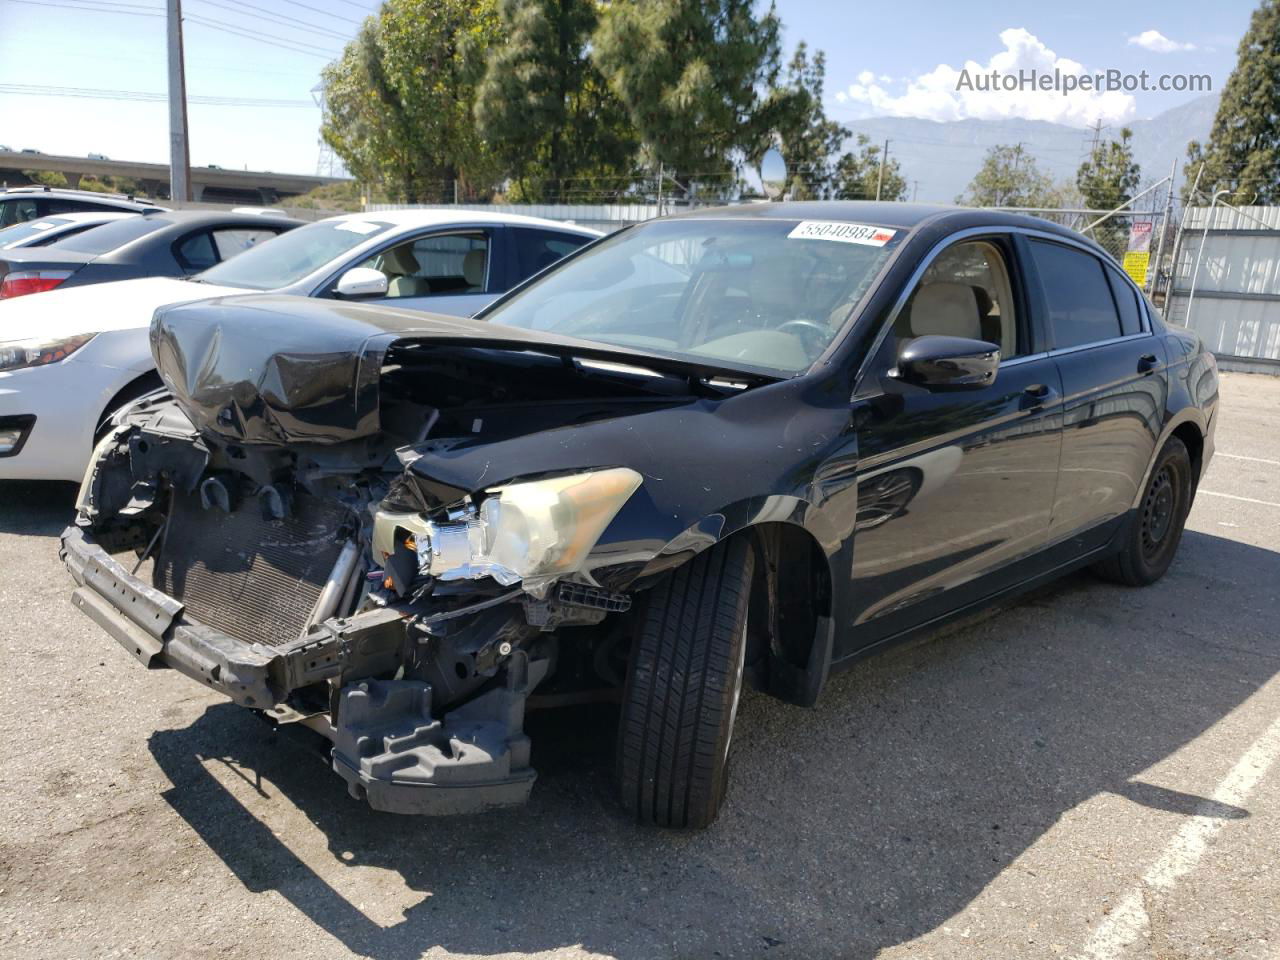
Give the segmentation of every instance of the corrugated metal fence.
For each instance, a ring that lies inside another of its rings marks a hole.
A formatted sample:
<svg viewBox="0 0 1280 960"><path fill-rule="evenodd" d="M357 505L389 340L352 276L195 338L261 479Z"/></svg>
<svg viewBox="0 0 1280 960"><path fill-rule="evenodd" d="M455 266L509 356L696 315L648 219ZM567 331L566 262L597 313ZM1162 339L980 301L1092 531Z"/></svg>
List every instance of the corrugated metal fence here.
<svg viewBox="0 0 1280 960"><path fill-rule="evenodd" d="M1165 313L1166 321L1194 329L1227 368L1248 369L1280 374L1280 207L1218 207L1194 207L1187 210Z"/></svg>

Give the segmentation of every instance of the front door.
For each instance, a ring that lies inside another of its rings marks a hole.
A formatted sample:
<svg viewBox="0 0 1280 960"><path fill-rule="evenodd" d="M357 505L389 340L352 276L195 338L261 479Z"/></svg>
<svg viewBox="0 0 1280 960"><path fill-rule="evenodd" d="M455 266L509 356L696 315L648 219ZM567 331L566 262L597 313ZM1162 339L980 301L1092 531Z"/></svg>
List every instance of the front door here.
<svg viewBox="0 0 1280 960"><path fill-rule="evenodd" d="M942 251L926 269L865 372L858 390L858 513L854 538L852 628L840 657L979 599L1028 574L1027 559L1045 543L1054 501L1061 442L1061 383L1055 361L1037 350L1011 241L1005 236L961 241ZM902 342L928 333L982 340L999 345L1003 359L993 384L977 389L937 390L902 382L891 374Z"/></svg>

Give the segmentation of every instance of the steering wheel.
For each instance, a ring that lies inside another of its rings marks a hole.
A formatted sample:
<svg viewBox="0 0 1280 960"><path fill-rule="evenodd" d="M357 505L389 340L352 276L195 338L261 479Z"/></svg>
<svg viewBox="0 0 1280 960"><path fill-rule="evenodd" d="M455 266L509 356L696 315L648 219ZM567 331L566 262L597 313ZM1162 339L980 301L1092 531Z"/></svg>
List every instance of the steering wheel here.
<svg viewBox="0 0 1280 960"><path fill-rule="evenodd" d="M778 332L790 332L800 340L805 350L812 356L817 356L825 346L830 332L828 328L816 321L808 319L795 319L786 322L775 328Z"/></svg>

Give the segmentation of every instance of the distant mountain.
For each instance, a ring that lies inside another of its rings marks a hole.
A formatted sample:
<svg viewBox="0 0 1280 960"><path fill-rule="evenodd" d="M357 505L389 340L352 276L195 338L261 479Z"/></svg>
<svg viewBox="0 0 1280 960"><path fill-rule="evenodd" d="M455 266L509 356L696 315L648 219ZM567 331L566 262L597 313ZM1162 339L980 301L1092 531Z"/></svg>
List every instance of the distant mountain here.
<svg viewBox="0 0 1280 960"><path fill-rule="evenodd" d="M989 146L1022 143L1040 168L1056 181L1074 181L1076 171L1087 154L1091 131L1050 122L1016 119L993 121L972 119L947 122L897 117L877 117L846 124L856 133L867 134L877 144L890 139L889 154L900 162L910 190L918 180L917 201L951 203L963 192L978 169ZM1206 139L1217 107L1217 96L1211 93L1147 119L1132 121L1134 155L1141 167L1144 186L1166 175L1175 159L1180 175L1189 139ZM1110 129L1111 136L1118 133L1119 124Z"/></svg>

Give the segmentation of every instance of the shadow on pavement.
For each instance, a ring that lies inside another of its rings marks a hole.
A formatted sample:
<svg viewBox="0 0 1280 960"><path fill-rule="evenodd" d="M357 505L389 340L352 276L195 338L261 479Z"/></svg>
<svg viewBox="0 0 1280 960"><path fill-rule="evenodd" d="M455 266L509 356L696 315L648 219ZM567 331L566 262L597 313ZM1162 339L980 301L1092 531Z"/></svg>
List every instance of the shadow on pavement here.
<svg viewBox="0 0 1280 960"><path fill-rule="evenodd" d="M187 728L154 733L150 750L173 784L165 798L250 891L273 890L357 954L392 960L416 958L435 944L468 955L543 951L570 945L624 958L742 956L865 957L928 933L954 916L1073 807L1104 791L1163 810L1187 815L1204 799L1147 784L1141 773L1221 720L1280 669L1280 658L1264 638L1274 635L1274 584L1280 581L1280 554L1188 531L1178 563L1161 584L1141 591L1108 586L1082 574L1033 594L994 617L947 636L889 652L833 679L817 709L805 711L752 695L739 714L730 802L714 828L694 835L644 830L623 819L611 788L613 717L607 709L563 711L530 718L539 782L524 809L467 819L410 819L375 813L347 797L339 778L284 744L254 717L231 705L214 706ZM410 889L428 894L388 928L370 921L222 787L201 764L216 757L230 762L299 809L323 831L333 863L367 864L397 872ZM1235 819L1245 812L1222 805L1213 815ZM1022 880L1052 890L1053 876Z"/></svg>
<svg viewBox="0 0 1280 960"><path fill-rule="evenodd" d="M43 536L57 536L74 518L78 484L55 481L0 481L0 534Z"/></svg>

